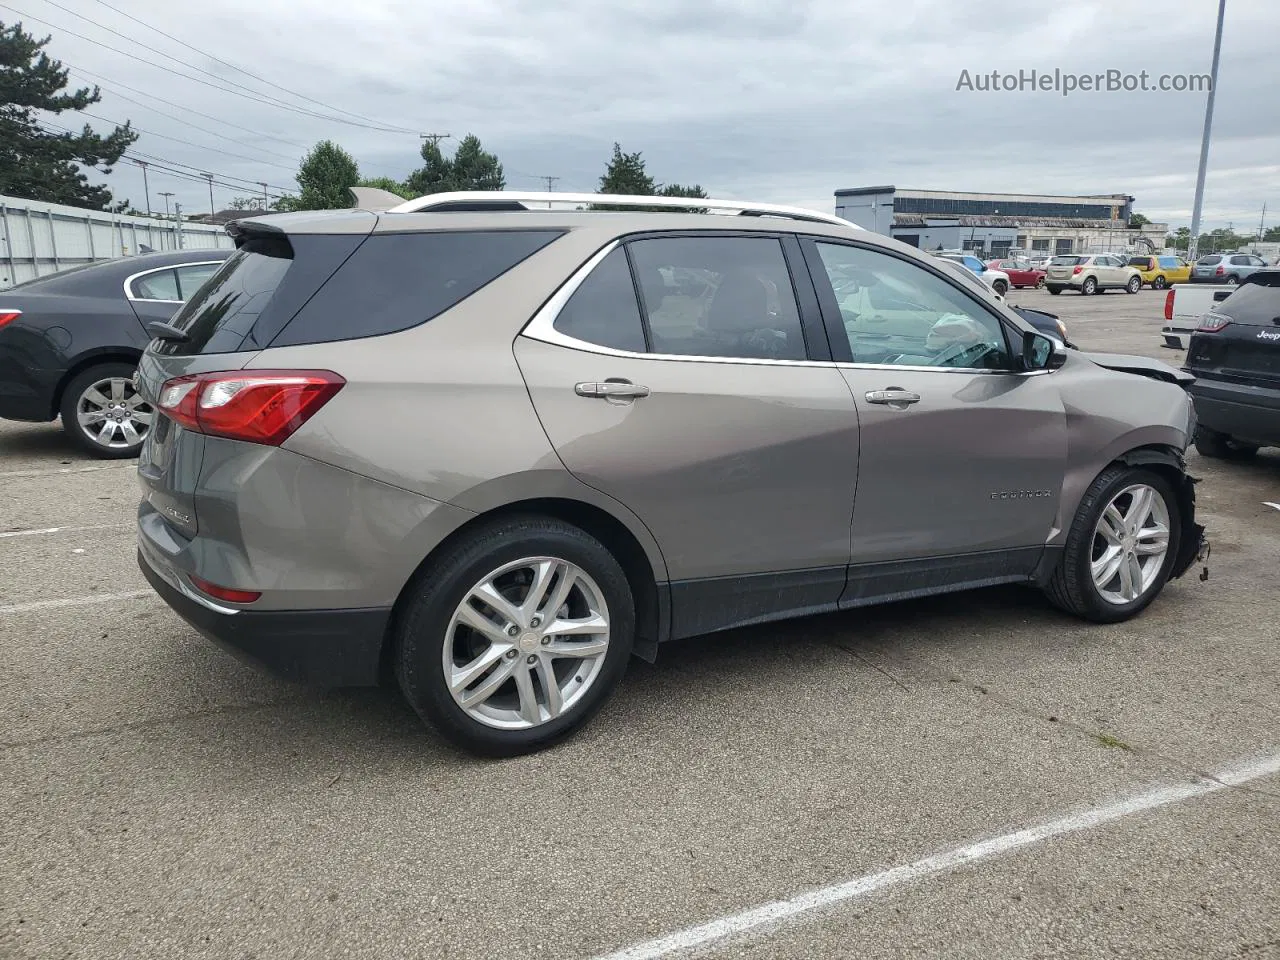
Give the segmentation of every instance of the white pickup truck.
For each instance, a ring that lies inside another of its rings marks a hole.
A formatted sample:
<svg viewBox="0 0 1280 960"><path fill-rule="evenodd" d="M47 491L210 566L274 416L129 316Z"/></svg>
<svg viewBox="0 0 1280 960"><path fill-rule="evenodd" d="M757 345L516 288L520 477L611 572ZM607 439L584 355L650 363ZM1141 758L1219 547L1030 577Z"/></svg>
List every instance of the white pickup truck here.
<svg viewBox="0 0 1280 960"><path fill-rule="evenodd" d="M1215 285L1180 283L1169 288L1165 298L1164 315L1167 324L1161 330L1165 348L1186 349L1191 334L1199 324L1200 318L1238 289L1238 285Z"/></svg>

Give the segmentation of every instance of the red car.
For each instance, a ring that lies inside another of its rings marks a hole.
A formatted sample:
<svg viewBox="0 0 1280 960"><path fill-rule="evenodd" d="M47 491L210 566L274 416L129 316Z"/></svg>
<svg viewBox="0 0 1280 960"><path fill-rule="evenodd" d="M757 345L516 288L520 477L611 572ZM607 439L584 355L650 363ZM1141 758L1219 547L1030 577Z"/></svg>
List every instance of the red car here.
<svg viewBox="0 0 1280 960"><path fill-rule="evenodd" d="M1034 268L1029 261L1020 259L998 259L987 262L987 267L1000 270L1008 274L1011 283L1015 288L1032 287L1038 287L1043 284L1045 276L1045 270Z"/></svg>

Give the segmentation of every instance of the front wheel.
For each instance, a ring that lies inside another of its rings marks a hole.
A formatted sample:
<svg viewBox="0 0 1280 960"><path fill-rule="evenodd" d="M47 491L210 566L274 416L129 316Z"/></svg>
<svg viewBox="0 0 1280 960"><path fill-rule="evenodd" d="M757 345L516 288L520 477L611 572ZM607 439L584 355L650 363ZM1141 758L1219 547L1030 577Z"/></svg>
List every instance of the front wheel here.
<svg viewBox="0 0 1280 960"><path fill-rule="evenodd" d="M1003 296L1007 294L1008 290L1008 284L1003 281L998 280L993 283L993 289L996 294Z"/></svg>
<svg viewBox="0 0 1280 960"><path fill-rule="evenodd" d="M63 429L74 443L92 455L106 459L137 457L151 425L153 412L136 391L133 380L135 368L128 363L110 362L89 368L76 375L66 386L61 400L60 413Z"/></svg>
<svg viewBox="0 0 1280 960"><path fill-rule="evenodd" d="M1164 476L1149 470L1119 465L1108 468L1094 481L1082 499L1068 533L1063 556L1044 592L1053 604L1084 619L1100 622L1117 622L1131 618L1150 604L1167 580L1178 551L1182 522L1178 498Z"/></svg>
<svg viewBox="0 0 1280 960"><path fill-rule="evenodd" d="M1142 284L1141 278L1138 276L1132 276L1126 284L1126 291L1130 294L1137 294L1141 288Z"/></svg>
<svg viewBox="0 0 1280 960"><path fill-rule="evenodd" d="M613 692L625 670L633 643L635 612L631 588L620 565L602 544L578 528L549 517L527 516L504 519L472 533L431 563L409 587L396 635L395 666L403 694L420 716L456 745L483 756L510 756L542 749L565 737L588 720Z"/></svg>

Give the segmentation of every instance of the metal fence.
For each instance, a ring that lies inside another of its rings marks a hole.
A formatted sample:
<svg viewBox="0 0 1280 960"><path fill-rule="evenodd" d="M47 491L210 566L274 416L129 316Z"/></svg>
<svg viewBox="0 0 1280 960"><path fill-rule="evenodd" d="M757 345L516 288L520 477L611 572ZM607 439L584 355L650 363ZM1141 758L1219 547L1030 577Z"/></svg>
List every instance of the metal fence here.
<svg viewBox="0 0 1280 960"><path fill-rule="evenodd" d="M180 219L128 216L4 196L0 196L0 289L77 265L143 253L182 249L201 249L230 248L234 245L222 226L184 222Z"/></svg>

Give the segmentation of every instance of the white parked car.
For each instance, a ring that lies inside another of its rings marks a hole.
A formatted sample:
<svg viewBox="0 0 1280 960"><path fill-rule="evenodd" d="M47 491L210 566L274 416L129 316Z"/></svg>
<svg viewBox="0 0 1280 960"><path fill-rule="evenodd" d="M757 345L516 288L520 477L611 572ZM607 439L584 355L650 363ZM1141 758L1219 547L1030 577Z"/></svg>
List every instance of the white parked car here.
<svg viewBox="0 0 1280 960"><path fill-rule="evenodd" d="M1011 286L1009 275L1002 271L988 267L982 260L970 253L938 253L938 258L962 265L979 278L997 294L1003 297L1007 293Z"/></svg>

